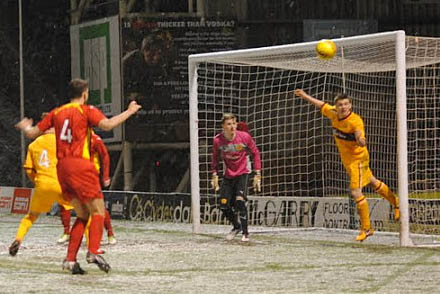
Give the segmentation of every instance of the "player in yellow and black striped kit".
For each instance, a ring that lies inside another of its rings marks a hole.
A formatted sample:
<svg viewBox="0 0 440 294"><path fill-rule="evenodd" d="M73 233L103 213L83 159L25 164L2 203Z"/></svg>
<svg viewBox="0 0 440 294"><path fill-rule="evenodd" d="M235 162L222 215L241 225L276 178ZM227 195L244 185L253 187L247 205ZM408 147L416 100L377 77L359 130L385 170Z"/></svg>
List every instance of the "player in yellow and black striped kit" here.
<svg viewBox="0 0 440 294"><path fill-rule="evenodd" d="M373 227L371 229L368 203L361 189L367 185L371 185L377 193L390 202L394 209L394 218L397 222L400 218L399 201L397 196L391 191L387 185L374 177L369 167L369 154L366 145L366 140L363 120L360 116L352 112L352 102L350 97L346 95L339 95L335 97L335 105L332 106L309 95L301 89L294 90L296 95L320 108L323 115L330 119L333 129L333 133L342 162L346 170L350 177L350 187L351 193L354 198L360 216L361 224L361 231L355 240L362 241L374 233Z"/></svg>

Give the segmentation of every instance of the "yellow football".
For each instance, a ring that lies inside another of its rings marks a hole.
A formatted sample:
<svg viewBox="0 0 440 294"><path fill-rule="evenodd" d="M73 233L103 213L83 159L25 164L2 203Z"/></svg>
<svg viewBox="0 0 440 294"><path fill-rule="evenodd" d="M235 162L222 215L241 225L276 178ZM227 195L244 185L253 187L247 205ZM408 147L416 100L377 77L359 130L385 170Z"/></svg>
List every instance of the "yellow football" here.
<svg viewBox="0 0 440 294"><path fill-rule="evenodd" d="M337 47L335 43L331 40L324 39L324 40L319 41L316 46L316 51L319 58L326 60L328 60L332 58L336 55L337 51Z"/></svg>

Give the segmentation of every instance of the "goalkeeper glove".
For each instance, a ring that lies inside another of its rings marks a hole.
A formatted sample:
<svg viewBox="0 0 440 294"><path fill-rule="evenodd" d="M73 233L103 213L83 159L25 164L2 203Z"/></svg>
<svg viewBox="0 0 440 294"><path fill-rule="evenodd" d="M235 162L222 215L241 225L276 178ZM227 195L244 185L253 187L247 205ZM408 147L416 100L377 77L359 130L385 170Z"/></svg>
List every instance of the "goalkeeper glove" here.
<svg viewBox="0 0 440 294"><path fill-rule="evenodd" d="M261 192L261 174L258 172L257 172L254 177L253 180L253 185L254 191L259 192Z"/></svg>
<svg viewBox="0 0 440 294"><path fill-rule="evenodd" d="M219 189L218 177L217 174L213 174L212 177L211 182L211 186L215 191L216 193Z"/></svg>

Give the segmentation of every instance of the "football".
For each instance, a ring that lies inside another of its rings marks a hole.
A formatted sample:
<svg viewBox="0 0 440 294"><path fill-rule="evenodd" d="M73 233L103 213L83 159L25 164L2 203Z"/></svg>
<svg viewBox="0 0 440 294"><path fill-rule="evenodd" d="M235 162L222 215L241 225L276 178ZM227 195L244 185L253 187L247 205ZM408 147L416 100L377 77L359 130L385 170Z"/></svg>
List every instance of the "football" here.
<svg viewBox="0 0 440 294"><path fill-rule="evenodd" d="M332 58L336 55L337 51L337 47L335 43L331 40L324 39L324 40L319 41L316 46L316 50L318 57L324 60L328 60Z"/></svg>

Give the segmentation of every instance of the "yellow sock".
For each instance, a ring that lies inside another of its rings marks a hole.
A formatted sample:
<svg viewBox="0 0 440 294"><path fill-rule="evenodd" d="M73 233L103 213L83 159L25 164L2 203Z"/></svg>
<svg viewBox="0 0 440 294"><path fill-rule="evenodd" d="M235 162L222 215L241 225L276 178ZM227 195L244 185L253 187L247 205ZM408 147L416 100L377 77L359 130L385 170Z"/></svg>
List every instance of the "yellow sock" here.
<svg viewBox="0 0 440 294"><path fill-rule="evenodd" d="M89 244L89 230L91 221L91 217L89 217L84 233L86 240L87 247Z"/></svg>
<svg viewBox="0 0 440 294"><path fill-rule="evenodd" d="M376 192L382 196L385 199L392 205L394 206L398 206L398 202L397 197L389 188L386 184L380 181L379 180L379 185L375 188L375 192Z"/></svg>
<svg viewBox="0 0 440 294"><path fill-rule="evenodd" d="M361 229L366 231L370 229L370 223L369 208L368 203L365 197L366 196L361 196L356 202L357 209L360 216L361 225Z"/></svg>
<svg viewBox="0 0 440 294"><path fill-rule="evenodd" d="M18 228L16 236L16 240L21 242L24 238L30 228L36 220L38 217L34 215L30 214L26 214L22 219Z"/></svg>

